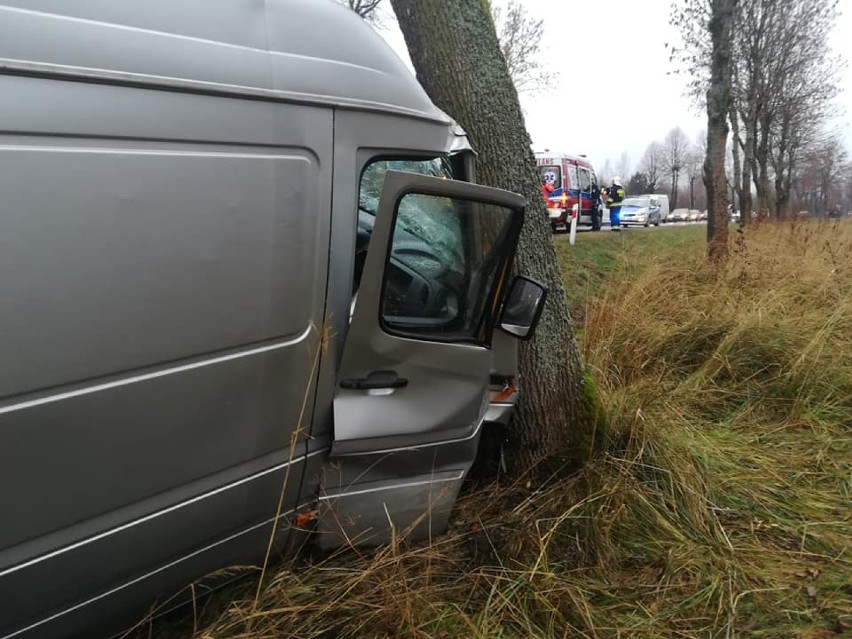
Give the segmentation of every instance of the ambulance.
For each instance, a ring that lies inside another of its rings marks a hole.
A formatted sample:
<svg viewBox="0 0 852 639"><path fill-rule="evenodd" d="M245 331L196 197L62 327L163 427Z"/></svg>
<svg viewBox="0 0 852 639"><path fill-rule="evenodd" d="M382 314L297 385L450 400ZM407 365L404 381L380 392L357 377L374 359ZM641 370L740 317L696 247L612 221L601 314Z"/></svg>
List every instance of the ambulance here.
<svg viewBox="0 0 852 639"><path fill-rule="evenodd" d="M589 226L594 230L599 230L601 226L601 212L596 209L592 195L593 185L598 184L597 177L592 164L584 157L546 151L535 153L543 194L546 200L551 226L554 232L566 231L570 228L571 217L579 210L578 226Z"/></svg>

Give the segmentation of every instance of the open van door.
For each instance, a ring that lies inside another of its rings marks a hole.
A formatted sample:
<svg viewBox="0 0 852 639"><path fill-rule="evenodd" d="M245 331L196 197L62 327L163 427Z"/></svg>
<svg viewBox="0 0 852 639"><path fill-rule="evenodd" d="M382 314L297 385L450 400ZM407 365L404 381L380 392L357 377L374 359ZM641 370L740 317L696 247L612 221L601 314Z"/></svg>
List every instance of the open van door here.
<svg viewBox="0 0 852 639"><path fill-rule="evenodd" d="M408 173L391 171L387 173L339 370L338 386L334 403L333 457L416 448L473 437L487 408L491 336L504 294L510 285L509 274L523 220L525 200L517 194L483 186Z"/></svg>

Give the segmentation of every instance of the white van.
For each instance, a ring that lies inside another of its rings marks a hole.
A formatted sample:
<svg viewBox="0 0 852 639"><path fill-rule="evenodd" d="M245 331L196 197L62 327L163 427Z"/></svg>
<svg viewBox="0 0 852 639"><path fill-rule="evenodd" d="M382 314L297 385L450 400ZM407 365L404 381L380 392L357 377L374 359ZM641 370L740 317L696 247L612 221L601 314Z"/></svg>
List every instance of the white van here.
<svg viewBox="0 0 852 639"><path fill-rule="evenodd" d="M658 206L660 211L660 220L664 223L668 221L670 211L668 194L645 194L640 197L650 197L652 205Z"/></svg>
<svg viewBox="0 0 852 639"><path fill-rule="evenodd" d="M0 0L0 525L0 638L104 637L143 615L155 597L170 594L222 567L260 563L274 529L277 551L301 544L311 532L322 547L383 543L394 529L422 539L443 531L458 491L488 434L506 422L516 395L516 339L531 336L547 291L530 279L506 279L523 220L525 202L519 195L474 185L474 156L464 132L432 103L403 63L356 14L329 0Z"/></svg>

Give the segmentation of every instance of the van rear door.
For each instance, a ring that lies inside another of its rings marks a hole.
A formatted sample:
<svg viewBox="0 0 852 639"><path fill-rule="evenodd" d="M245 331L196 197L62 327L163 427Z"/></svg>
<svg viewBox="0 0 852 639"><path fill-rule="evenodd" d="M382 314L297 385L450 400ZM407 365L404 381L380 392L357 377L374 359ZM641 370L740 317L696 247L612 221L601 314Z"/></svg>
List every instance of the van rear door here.
<svg viewBox="0 0 852 639"><path fill-rule="evenodd" d="M491 335L500 300L504 294L526 204L522 196L492 188L391 170L387 174L341 363L334 407L334 456L412 447L473 436L488 404Z"/></svg>

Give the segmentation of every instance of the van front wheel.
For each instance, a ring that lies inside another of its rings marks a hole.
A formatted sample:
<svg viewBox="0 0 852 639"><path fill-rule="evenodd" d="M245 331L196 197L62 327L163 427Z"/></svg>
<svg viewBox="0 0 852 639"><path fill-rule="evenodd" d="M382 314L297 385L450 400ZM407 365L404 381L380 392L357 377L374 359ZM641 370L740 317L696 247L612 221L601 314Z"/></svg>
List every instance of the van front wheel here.
<svg viewBox="0 0 852 639"><path fill-rule="evenodd" d="M504 469L503 453L506 440L505 427L498 423L484 423L482 429L476 458L467 476L468 481L475 486L485 485L498 479Z"/></svg>

